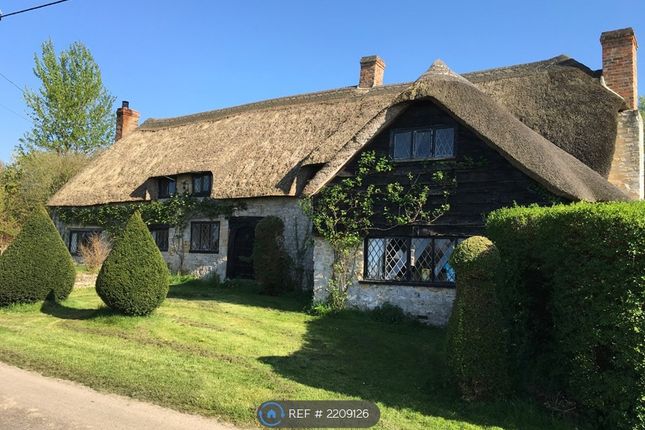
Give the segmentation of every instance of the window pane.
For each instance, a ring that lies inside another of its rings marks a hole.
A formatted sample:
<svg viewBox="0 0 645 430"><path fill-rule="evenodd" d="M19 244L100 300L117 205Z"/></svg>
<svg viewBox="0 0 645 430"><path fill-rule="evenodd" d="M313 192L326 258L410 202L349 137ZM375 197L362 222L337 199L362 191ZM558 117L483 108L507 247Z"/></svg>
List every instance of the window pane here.
<svg viewBox="0 0 645 430"><path fill-rule="evenodd" d="M386 243L385 247L384 274L384 280L401 280L406 279L407 275L408 245L405 239L394 238L392 239L385 239Z"/></svg>
<svg viewBox="0 0 645 430"><path fill-rule="evenodd" d="M168 180L168 194L171 196L176 194L176 182L173 180Z"/></svg>
<svg viewBox="0 0 645 430"><path fill-rule="evenodd" d="M212 252L218 252L219 244L219 222L194 222L191 226L191 251Z"/></svg>
<svg viewBox="0 0 645 430"><path fill-rule="evenodd" d="M78 233L76 232L70 232L70 253L74 255L75 254L77 254L78 250Z"/></svg>
<svg viewBox="0 0 645 430"><path fill-rule="evenodd" d="M150 230L156 244L160 251L168 251L168 246L169 230L166 228L156 228Z"/></svg>
<svg viewBox="0 0 645 430"><path fill-rule="evenodd" d="M202 177L195 177L193 180L193 193L196 194L201 194L202 192Z"/></svg>
<svg viewBox="0 0 645 430"><path fill-rule="evenodd" d="M383 279L383 258L385 250L385 239L368 239L367 247L366 270L366 275L367 279L379 280Z"/></svg>
<svg viewBox="0 0 645 430"><path fill-rule="evenodd" d="M199 237L200 225L196 223L192 223L191 226L191 250L199 250Z"/></svg>
<svg viewBox="0 0 645 430"><path fill-rule="evenodd" d="M411 158L412 140L412 132L398 132L394 134L393 141L393 158L396 160L409 159Z"/></svg>
<svg viewBox="0 0 645 430"><path fill-rule="evenodd" d="M412 247L412 255L411 259L412 273L412 281L432 281L432 239L428 238L414 238L411 243Z"/></svg>
<svg viewBox="0 0 645 430"><path fill-rule="evenodd" d="M440 281L455 282L455 273L454 269L449 262L450 257L454 250L455 245L455 241L451 239L435 239L434 242L434 275L436 281Z"/></svg>
<svg viewBox="0 0 645 430"><path fill-rule="evenodd" d="M209 247L211 232L210 226L211 225L202 223L201 225L200 223L200 229L199 233L200 237L199 250L206 251L210 248Z"/></svg>
<svg viewBox="0 0 645 430"><path fill-rule="evenodd" d="M218 251L219 233L219 223L211 223L210 226L210 231L211 235L210 240L209 250L214 251Z"/></svg>
<svg viewBox="0 0 645 430"><path fill-rule="evenodd" d="M413 158L417 158L421 159L430 157L432 152L432 130L422 130L414 132L414 153Z"/></svg>
<svg viewBox="0 0 645 430"><path fill-rule="evenodd" d="M440 129L435 129L435 138L434 157L439 158L448 158L454 155L454 128L444 128Z"/></svg>
<svg viewBox="0 0 645 430"><path fill-rule="evenodd" d="M211 186L211 177L210 175L206 175L203 177L202 192L205 194L210 194Z"/></svg>

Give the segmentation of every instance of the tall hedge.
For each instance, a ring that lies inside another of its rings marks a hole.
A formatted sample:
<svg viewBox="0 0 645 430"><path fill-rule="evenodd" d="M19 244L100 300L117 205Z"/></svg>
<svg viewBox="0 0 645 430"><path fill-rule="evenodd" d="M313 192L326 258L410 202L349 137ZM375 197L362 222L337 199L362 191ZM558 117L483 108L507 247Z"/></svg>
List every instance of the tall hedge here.
<svg viewBox="0 0 645 430"><path fill-rule="evenodd" d="M290 259L284 245L284 222L279 218L274 216L270 216L262 219L256 226L253 253L253 261L255 277L265 293L273 295L276 295L291 288L290 269Z"/></svg>
<svg viewBox="0 0 645 430"><path fill-rule="evenodd" d="M502 316L496 296L495 281L500 259L497 248L488 238L474 235L458 245L451 257L451 261L457 273L456 288L456 297L448 326L447 347L448 364L452 374L456 380L463 396L468 399L475 399L500 396L508 393L510 385L509 380L506 348L507 344Z"/></svg>
<svg viewBox="0 0 645 430"><path fill-rule="evenodd" d="M96 289L98 294L108 307L128 315L148 315L165 300L169 289L169 270L149 231L137 211L130 219L121 233L117 238L111 251L103 264L96 281Z"/></svg>
<svg viewBox="0 0 645 430"><path fill-rule="evenodd" d="M535 207L503 209L490 214L487 224L488 233L500 250L504 276L500 286L500 298L512 330L511 345L517 367L535 368L535 374L521 380L532 388L552 392L563 391L578 404L597 428L628 429L645 429L645 202L595 204L583 203L542 208Z"/></svg>
<svg viewBox="0 0 645 430"><path fill-rule="evenodd" d="M0 306L16 303L30 303L43 300L49 297L60 301L68 297L73 288L75 277L75 270L72 259L58 231L44 208L38 208L29 218L16 238L0 258Z"/></svg>

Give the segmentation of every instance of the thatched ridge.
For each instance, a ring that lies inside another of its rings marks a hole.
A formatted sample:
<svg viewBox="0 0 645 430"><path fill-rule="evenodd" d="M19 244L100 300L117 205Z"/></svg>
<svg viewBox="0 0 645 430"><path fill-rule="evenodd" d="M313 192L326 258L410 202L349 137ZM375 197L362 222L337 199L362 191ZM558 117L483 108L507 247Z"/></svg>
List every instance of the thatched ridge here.
<svg viewBox="0 0 645 430"><path fill-rule="evenodd" d="M464 75L469 79L450 73L438 80L436 67L413 84L401 84L365 89L353 87L277 99L177 118L147 121L134 132L116 143L62 189L49 202L49 206L80 206L144 200L150 178L189 172L208 171L213 173L212 198L228 198L297 195L303 188L295 185L309 166L323 167L306 187L304 192L312 192L328 181L349 158L398 115L401 106L427 96L437 101L498 149L512 162L557 194L579 200L605 200L624 199L623 195L589 167L557 147L556 143L570 152L601 154L586 161L600 173L613 154L601 149L613 145L616 113L622 100L601 85L594 73L561 56L548 61ZM593 123L604 124L610 131L592 136L587 129ZM582 107L574 109L566 104L569 90L576 101L586 101ZM481 104L488 115L475 115ZM530 91L523 87L532 81L536 88ZM557 99L559 103L551 107L542 105ZM550 135L558 142L551 142L541 135ZM550 167L539 169L539 163L549 163ZM515 140L506 142L509 132ZM561 121L556 121L559 112L563 112ZM587 143L582 152L582 139ZM544 94L551 94L543 103Z"/></svg>

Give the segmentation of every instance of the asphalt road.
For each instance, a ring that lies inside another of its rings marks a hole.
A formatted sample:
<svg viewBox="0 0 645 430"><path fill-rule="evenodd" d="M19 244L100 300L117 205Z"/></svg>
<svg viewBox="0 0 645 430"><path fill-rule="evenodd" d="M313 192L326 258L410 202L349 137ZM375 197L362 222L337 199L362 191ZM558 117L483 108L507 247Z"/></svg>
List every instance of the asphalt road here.
<svg viewBox="0 0 645 430"><path fill-rule="evenodd" d="M23 430L75 430L79 429L108 430L235 430L235 427L202 417L182 413L117 395L103 394L76 383L47 377L0 363L0 429Z"/></svg>

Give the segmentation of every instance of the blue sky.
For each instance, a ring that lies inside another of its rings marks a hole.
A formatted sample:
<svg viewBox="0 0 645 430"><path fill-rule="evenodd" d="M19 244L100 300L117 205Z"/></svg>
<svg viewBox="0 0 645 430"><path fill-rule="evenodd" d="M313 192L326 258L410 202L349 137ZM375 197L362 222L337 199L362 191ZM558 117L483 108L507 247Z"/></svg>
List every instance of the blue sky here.
<svg viewBox="0 0 645 430"><path fill-rule="evenodd" d="M645 48L645 0L614 0L610 2L589 0L497 1L408 1L404 0L282 1L71 0L55 6L6 18L0 22L1 59L0 72L20 86L38 87L32 72L33 56L45 39L52 38L58 50L80 40L89 47L102 70L104 83L119 103L124 99L145 118L181 115L275 97L357 84L360 56L374 54L382 56L386 62L385 83L415 80L437 57L459 73L550 58L559 54L567 54L595 69L601 67L600 32L631 25ZM20 92L0 76L0 160L8 161L18 140L30 127ZM50 0L0 0L0 10L6 13L43 3ZM645 95L645 60L641 60L639 79L642 83L640 93Z"/></svg>

